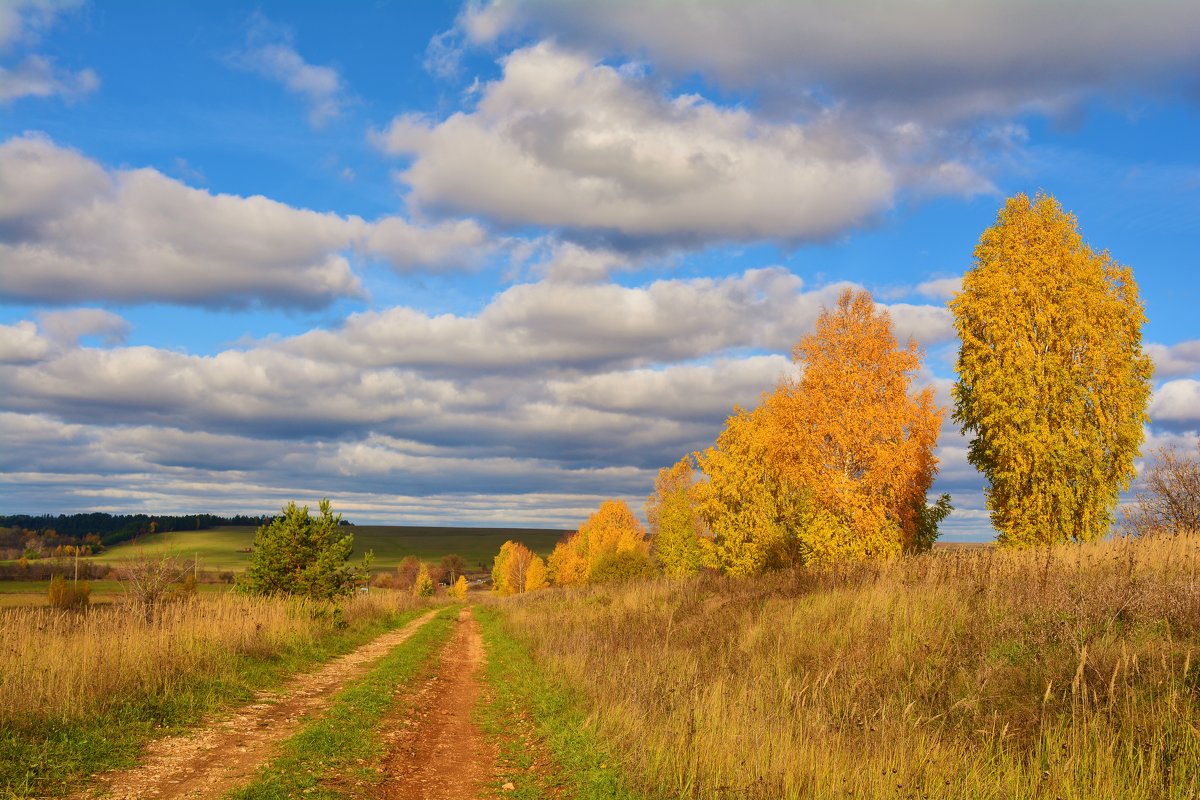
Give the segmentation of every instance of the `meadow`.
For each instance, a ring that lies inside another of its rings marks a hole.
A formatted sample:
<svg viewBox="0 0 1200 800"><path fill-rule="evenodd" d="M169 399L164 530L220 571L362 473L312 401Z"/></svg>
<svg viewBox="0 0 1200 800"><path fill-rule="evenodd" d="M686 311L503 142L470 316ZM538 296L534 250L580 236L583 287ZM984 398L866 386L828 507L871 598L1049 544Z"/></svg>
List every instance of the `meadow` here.
<svg viewBox="0 0 1200 800"><path fill-rule="evenodd" d="M1200 537L1188 537L1119 541L1018 552L992 549L943 552L885 562L780 572L748 580L711 576L536 592L495 601L509 632L529 647L536 663L579 704L631 787L648 798L1195 798L1200 781Z"/></svg>
<svg viewBox="0 0 1200 800"><path fill-rule="evenodd" d="M369 550L374 554L372 571L393 570L405 556L412 555L423 561L435 563L446 554L461 555L471 569L490 569L492 559L507 539L518 539L539 554L548 554L566 531L538 529L470 528L408 526L356 526L345 529L354 535L354 560ZM116 565L125 560L142 556L153 557L170 554L185 560L198 558L201 569L238 572L244 570L249 561L255 528L229 526L203 530L160 533L139 537L136 541L121 543L94 557L97 564Z"/></svg>

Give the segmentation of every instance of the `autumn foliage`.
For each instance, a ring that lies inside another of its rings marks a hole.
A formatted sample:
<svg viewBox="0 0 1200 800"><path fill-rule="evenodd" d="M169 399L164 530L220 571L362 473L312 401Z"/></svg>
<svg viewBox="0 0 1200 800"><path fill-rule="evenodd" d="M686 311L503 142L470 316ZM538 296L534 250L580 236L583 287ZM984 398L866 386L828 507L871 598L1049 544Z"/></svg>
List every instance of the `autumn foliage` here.
<svg viewBox="0 0 1200 800"><path fill-rule="evenodd" d="M503 595L517 594L547 587L545 562L524 545L510 540L505 542L495 558L492 571L493 591Z"/></svg>
<svg viewBox="0 0 1200 800"><path fill-rule="evenodd" d="M673 578L695 573L703 566L705 526L696 509L693 474L693 457L687 456L671 467L661 469L655 483L655 489L646 502L646 514L649 525L654 560L665 575Z"/></svg>
<svg viewBox="0 0 1200 800"><path fill-rule="evenodd" d="M967 457L988 479L987 504L1002 545L1018 546L1097 539L1109 530L1119 491L1129 485L1143 434L1153 366L1141 347L1141 330L1145 318L1131 270L1083 243L1075 218L1052 197L1039 194L1033 201L1023 194L1009 199L994 225L984 232L975 251L975 267L964 275L962 290L950 304L962 343L957 364L954 417L972 437Z"/></svg>
<svg viewBox="0 0 1200 800"><path fill-rule="evenodd" d="M598 510L581 525L578 531L557 544L548 561L549 575L556 586L579 585L604 579L614 574L615 564L621 564L620 574L624 575L635 569L631 562L640 560L648 565L649 544L643 527L627 504L620 500L612 499L603 502Z"/></svg>
<svg viewBox="0 0 1200 800"><path fill-rule="evenodd" d="M899 347L887 311L878 310L867 292L845 291L834 309L821 313L814 333L798 342L792 356L802 371L798 379L784 381L753 412L736 408L714 446L696 457L707 480L695 489L699 513L712 529L711 563L729 574L744 575L789 563L823 563L927 549L936 536L936 522L949 511L948 497L929 508L925 499L938 467L934 453L943 411L935 406L931 388L913 392L910 385L920 365L920 352L914 341Z"/></svg>

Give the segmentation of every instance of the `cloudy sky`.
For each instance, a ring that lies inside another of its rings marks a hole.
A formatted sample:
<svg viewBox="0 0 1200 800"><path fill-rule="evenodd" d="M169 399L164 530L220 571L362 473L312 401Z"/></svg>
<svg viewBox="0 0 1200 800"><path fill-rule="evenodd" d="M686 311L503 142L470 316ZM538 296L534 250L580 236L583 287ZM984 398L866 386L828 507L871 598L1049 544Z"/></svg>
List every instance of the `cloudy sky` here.
<svg viewBox="0 0 1200 800"><path fill-rule="evenodd" d="M1078 216L1085 239L1133 267L1148 309L1146 340L1157 365L1149 443L1195 442L1200 418L1200 5L1191 0L994 0L665 2L648 0L358 4L263 2L88 3L84 0L0 0L0 512L269 512L291 498L312 503L326 494L353 521L574 527L606 496L624 497L640 508L657 469L711 442L734 404L751 405L792 368L787 353L845 286L867 287L928 353L923 376L947 403L956 343L945 304L1006 195L1047 190ZM945 526L945 539L991 539L979 478L964 460L964 439L946 423L937 491L951 491L958 509Z"/></svg>

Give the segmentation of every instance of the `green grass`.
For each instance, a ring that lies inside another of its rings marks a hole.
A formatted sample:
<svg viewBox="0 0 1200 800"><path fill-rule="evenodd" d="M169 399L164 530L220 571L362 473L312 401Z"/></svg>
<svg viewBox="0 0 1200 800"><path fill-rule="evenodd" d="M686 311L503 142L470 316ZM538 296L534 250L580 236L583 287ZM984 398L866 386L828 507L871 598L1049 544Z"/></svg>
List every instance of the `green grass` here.
<svg viewBox="0 0 1200 800"><path fill-rule="evenodd" d="M640 797L628 788L615 759L601 745L574 694L548 680L524 646L506 630L501 614L491 605L476 605L475 614L481 625L487 656L485 679L488 688L486 701L478 712L484 731L499 742L501 775L495 788L511 781L516 789L502 794L515 800L537 800L565 787L568 796L584 800L635 800ZM540 741L552 762L549 769L529 769L534 765L537 749L527 745L526 737Z"/></svg>
<svg viewBox="0 0 1200 800"><path fill-rule="evenodd" d="M421 608L378 619L360 626L330 634L315 643L291 649L271 658L241 656L241 664L234 677L198 679L186 687L178 687L169 699L147 698L82 721L37 720L24 724L0 724L0 798L20 798L62 795L81 785L90 774L132 766L147 740L178 732L209 714L248 701L259 691L279 686L296 673L351 650L390 629L402 625L426 610Z"/></svg>
<svg viewBox="0 0 1200 800"><path fill-rule="evenodd" d="M366 765L377 762L386 753L379 725L398 694L409 686L431 662L438 647L446 641L461 607L453 604L445 609L382 659L366 676L350 684L339 693L325 713L283 744L282 754L262 769L254 782L226 795L237 800L279 800L303 796L315 799L347 797L340 788L379 781L379 773ZM362 791L355 789L350 795L358 796Z"/></svg>
<svg viewBox="0 0 1200 800"><path fill-rule="evenodd" d="M447 554L459 554L473 570L483 563L488 568L505 540L514 539L522 542L537 554L548 555L565 530L391 526L353 526L346 529L354 534L355 560L368 550L374 553L373 570L378 571L394 569L405 556L414 555L423 561L435 562ZM255 531L254 527L220 527L206 530L166 532L143 536L134 542L122 543L93 558L97 563L111 565L143 555L151 557L168 554L187 560L198 557L201 570L242 571L250 560L250 554L241 551L251 546Z"/></svg>

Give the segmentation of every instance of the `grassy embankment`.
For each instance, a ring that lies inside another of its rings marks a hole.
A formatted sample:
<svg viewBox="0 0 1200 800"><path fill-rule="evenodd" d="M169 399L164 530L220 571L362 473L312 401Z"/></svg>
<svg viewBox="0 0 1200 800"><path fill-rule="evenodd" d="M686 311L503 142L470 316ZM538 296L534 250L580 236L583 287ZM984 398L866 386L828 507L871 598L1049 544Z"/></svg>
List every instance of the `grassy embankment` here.
<svg viewBox="0 0 1200 800"><path fill-rule="evenodd" d="M652 797L823 798L1195 798L1200 794L1200 537L1144 541L1123 541L1029 552L966 551L820 571L796 571L743 581L713 577L537 593L502 602L506 631L528 644L536 662L572 695L634 789Z"/></svg>
<svg viewBox="0 0 1200 800"><path fill-rule="evenodd" d="M399 694L405 693L422 672L430 668L436 651L447 639L461 606L455 604L445 609L382 659L367 675L345 687L321 716L282 744L280 756L264 767L252 783L230 794L236 800L281 800L303 796L317 800L362 796L365 788L380 782L381 774L374 766L387 751L379 725Z"/></svg>
<svg viewBox="0 0 1200 800"><path fill-rule="evenodd" d="M377 592L345 602L335 614L331 606L296 600L258 599L229 594L166 605L152 624L121 603L80 614L39 609L9 609L0 612L0 796L37 796L62 792L92 773L131 764L144 741L196 721L204 714L251 698L255 691L279 684L290 674L342 653L415 616L422 607L409 595Z"/></svg>

